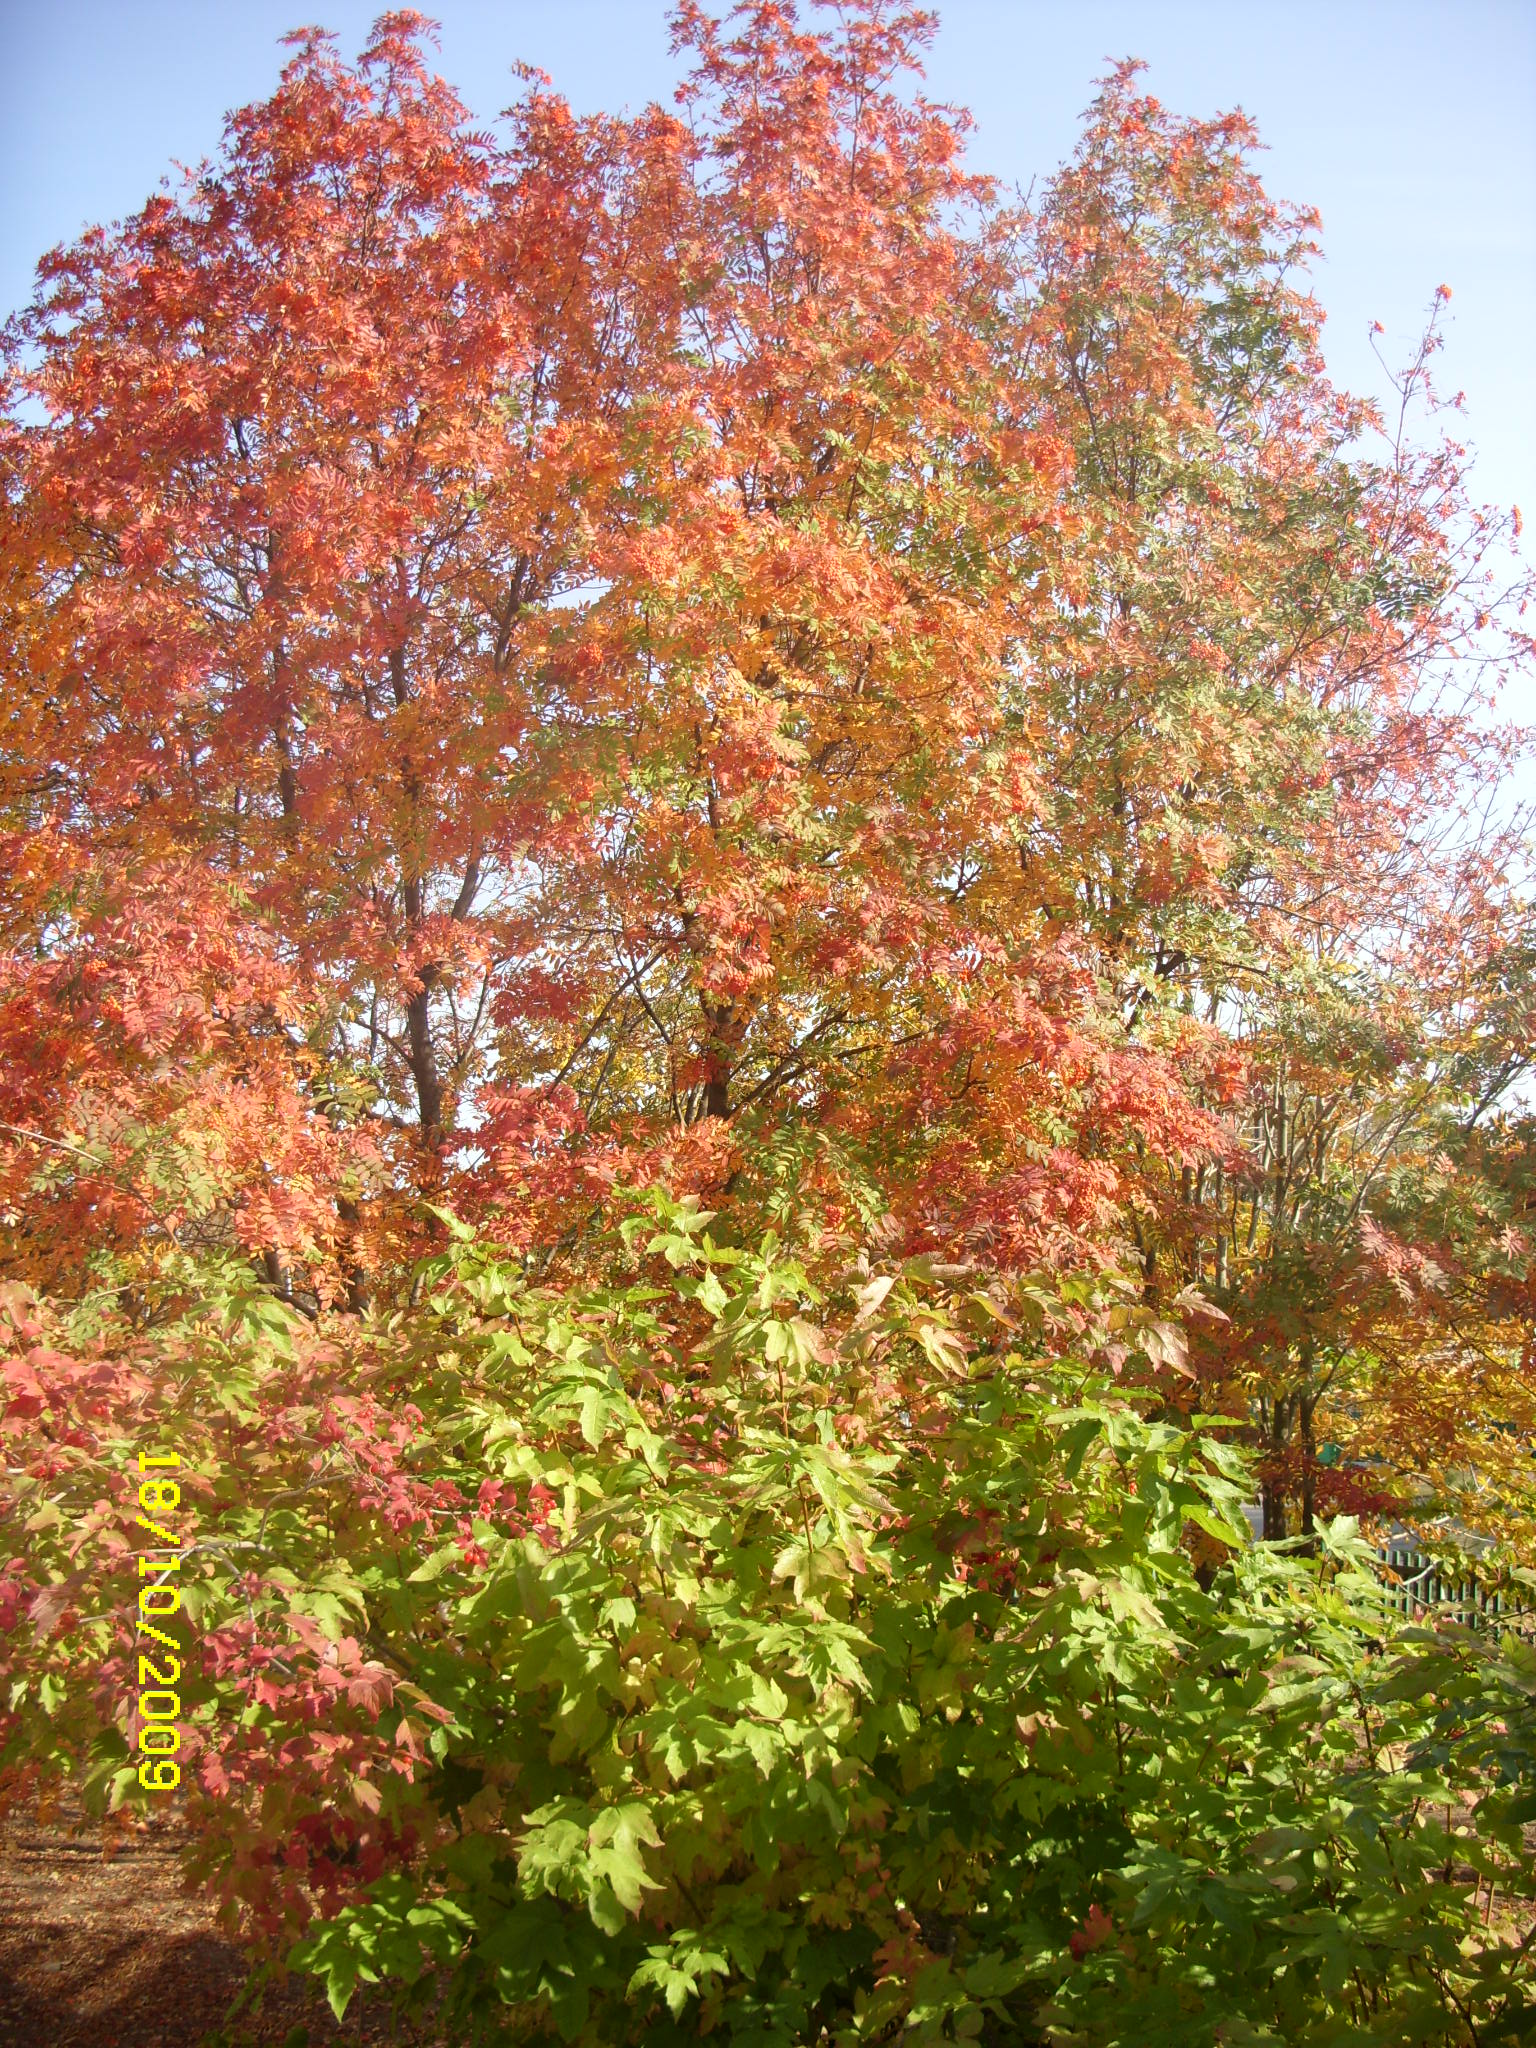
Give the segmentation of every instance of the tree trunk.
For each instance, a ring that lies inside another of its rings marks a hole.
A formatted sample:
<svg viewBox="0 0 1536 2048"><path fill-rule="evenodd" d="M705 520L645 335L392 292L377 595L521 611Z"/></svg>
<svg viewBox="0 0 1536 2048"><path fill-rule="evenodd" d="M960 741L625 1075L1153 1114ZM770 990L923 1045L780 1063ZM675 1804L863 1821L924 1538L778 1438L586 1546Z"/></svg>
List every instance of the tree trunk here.
<svg viewBox="0 0 1536 2048"><path fill-rule="evenodd" d="M409 1000L407 1018L411 1070L417 1095L419 1117L423 1134L429 1145L438 1143L443 1134L443 1090L430 1028L430 998L432 982L430 970L423 970L422 988Z"/></svg>
<svg viewBox="0 0 1536 2048"><path fill-rule="evenodd" d="M730 1090L733 1057L745 1026L745 1018L734 1003L713 1004L701 995L700 1006L707 1029L704 1051L709 1063L709 1072L702 1091L702 1112L704 1116L726 1119L731 1115Z"/></svg>
<svg viewBox="0 0 1536 2048"><path fill-rule="evenodd" d="M1311 1539L1315 1533L1316 1462L1313 1418L1317 1397L1315 1393L1304 1393L1299 1398L1298 1412L1303 1464L1301 1515L1301 1535Z"/></svg>
<svg viewBox="0 0 1536 2048"><path fill-rule="evenodd" d="M1282 1485L1277 1477L1272 1476L1264 1481L1261 1496L1263 1511L1263 1532L1265 1540L1276 1540L1288 1535L1287 1501ZM1277 1395L1269 1411L1266 1448L1272 1461L1277 1463L1288 1442L1293 1418L1293 1396Z"/></svg>
<svg viewBox="0 0 1536 2048"><path fill-rule="evenodd" d="M349 1312L360 1315L367 1311L371 1298L371 1278L358 1257L357 1248L361 1215L359 1203L344 1195L337 1198L337 1214L344 1227L343 1237L342 1266L346 1287L346 1305Z"/></svg>
<svg viewBox="0 0 1536 2048"><path fill-rule="evenodd" d="M406 1012L410 1067L417 1097L418 1113L423 1136L429 1146L437 1144L443 1134L443 1089L430 1027L430 1001L438 970L434 963L421 963L417 969L421 983L419 991L409 999ZM423 886L419 877L406 877L402 889L408 930L421 923L425 906Z"/></svg>

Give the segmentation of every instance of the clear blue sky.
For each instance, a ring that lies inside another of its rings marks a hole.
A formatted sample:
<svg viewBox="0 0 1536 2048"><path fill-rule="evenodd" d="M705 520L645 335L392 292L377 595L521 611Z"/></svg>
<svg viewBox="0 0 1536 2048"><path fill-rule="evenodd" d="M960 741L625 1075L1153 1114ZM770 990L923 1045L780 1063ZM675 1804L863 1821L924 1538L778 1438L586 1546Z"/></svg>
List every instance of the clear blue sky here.
<svg viewBox="0 0 1536 2048"><path fill-rule="evenodd" d="M1536 510L1536 0L1036 0L940 0L941 35L930 66L930 91L969 105L981 124L973 152L979 166L1020 185L1048 174L1071 147L1077 118L1107 60L1131 53L1149 60L1149 87L1177 110L1206 114L1238 103L1256 118L1269 149L1264 175L1274 193L1320 207L1327 255L1318 277L1334 376L1358 391L1381 388L1365 337L1373 318L1385 323L1389 347L1406 350L1438 283L1454 289L1442 383L1466 392L1480 495ZM174 161L194 161L217 148L224 110L267 93L282 62L276 38L295 23L319 20L354 54L377 7L341 0L0 0L0 313L26 300L37 256L87 223L134 211ZM519 56L541 65L578 107L634 105L669 93L675 74L660 0L422 0L443 21L441 69L483 119L511 98L508 64Z"/></svg>

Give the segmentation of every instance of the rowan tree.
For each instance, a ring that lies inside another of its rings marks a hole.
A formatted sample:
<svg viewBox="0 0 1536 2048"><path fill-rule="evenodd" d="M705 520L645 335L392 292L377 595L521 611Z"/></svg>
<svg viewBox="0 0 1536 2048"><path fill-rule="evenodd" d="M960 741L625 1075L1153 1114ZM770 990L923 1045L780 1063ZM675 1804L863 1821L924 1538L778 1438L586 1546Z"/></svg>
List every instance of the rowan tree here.
<svg viewBox="0 0 1536 2048"><path fill-rule="evenodd" d="M582 122L532 85L503 143L466 131L462 105L424 66L415 16L385 16L355 70L306 32L272 100L233 116L223 159L112 235L96 234L44 265L40 301L19 327L20 387L47 408L47 425L16 428L9 444L11 613L16 651L7 797L26 857L13 865L12 933L53 931L48 957L82 946L133 897L221 892L248 916L253 950L279 958L298 994L289 1075L313 1114L370 1134L389 1180L430 1178L463 1094L494 1064L485 1033L494 976L527 940L520 905L529 848L570 803L542 700L565 599L591 576L590 525L619 465L620 420L644 346L636 222L667 202L667 124ZM41 997L18 966L23 1010Z"/></svg>
<svg viewBox="0 0 1536 2048"><path fill-rule="evenodd" d="M1074 450L1060 530L1073 536L1051 630L1036 636L1016 716L1039 732L1054 792L1023 843L1055 922L1091 936L1130 1034L1163 1041L1201 1019L1242 1056L1246 1079L1226 1100L1233 1150L1155 1161L1132 1204L1143 1271L1206 1287L1230 1320L1213 1343L1231 1397L1251 1398L1268 1450L1267 1527L1285 1534L1287 1495L1310 1530L1316 1485L1344 1497L1314 1456L1315 1407L1332 1393L1335 1435L1400 1472L1418 1469L1428 1432L1445 1449L1430 1494L1442 1506L1449 1467L1475 1465L1449 1416L1519 1407L1519 1344L1468 1317L1465 1287L1491 1213L1460 1138L1525 1072L1531 1039L1493 991L1523 982L1526 817L1489 803L1510 770L1512 738L1480 714L1491 671L1527 657L1523 582L1498 583L1502 545L1520 519L1476 507L1431 376L1442 296L1388 416L1333 389L1320 361L1321 312L1306 286L1316 218L1272 203L1253 174L1249 123L1180 121L1140 90L1130 64L1108 80L1073 159L1030 226L1034 297L1016 335L1019 381Z"/></svg>

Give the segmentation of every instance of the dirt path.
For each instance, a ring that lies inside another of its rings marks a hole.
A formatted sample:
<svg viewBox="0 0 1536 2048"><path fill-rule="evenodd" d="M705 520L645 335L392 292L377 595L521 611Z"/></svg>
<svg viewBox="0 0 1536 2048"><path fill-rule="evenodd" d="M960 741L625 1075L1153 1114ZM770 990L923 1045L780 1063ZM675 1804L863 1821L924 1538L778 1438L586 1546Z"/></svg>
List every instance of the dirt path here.
<svg viewBox="0 0 1536 2048"><path fill-rule="evenodd" d="M181 1891L177 1865L178 1831L174 1820L155 1819L133 1829L102 1831L65 1814L47 1821L19 1812L0 1825L0 2048L197 2048L222 2022L246 1975L241 1952L217 1927L205 1903ZM295 1982L269 1996L261 2013L241 2015L225 2037L232 2048L298 2047L406 2043L408 2035L392 2031L387 2008L355 2006L339 2028L316 1986Z"/></svg>

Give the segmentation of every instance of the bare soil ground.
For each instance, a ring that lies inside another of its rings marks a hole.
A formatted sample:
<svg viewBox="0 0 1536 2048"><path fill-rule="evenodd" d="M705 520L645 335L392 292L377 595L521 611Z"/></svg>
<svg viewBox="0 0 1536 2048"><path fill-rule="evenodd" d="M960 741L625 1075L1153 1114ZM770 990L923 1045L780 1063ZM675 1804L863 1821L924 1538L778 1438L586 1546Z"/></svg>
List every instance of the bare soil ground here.
<svg viewBox="0 0 1536 2048"><path fill-rule="evenodd" d="M174 1817L102 1830L67 1810L51 1818L17 1811L0 1824L0 2048L197 2048L212 2035L234 2048L371 2048L371 2043L432 2048L429 2037L394 2028L384 2003L356 2002L339 2026L314 1983L294 1981L268 1992L261 2010L241 2013L221 2035L227 2012L246 1979L247 1965L240 1947L218 1928L205 1902L182 1891L177 1862L180 1834Z"/></svg>

